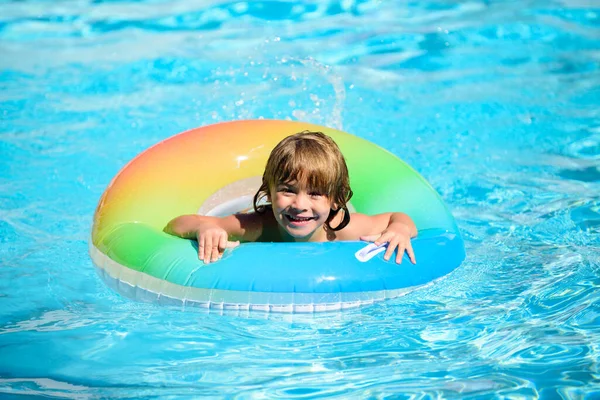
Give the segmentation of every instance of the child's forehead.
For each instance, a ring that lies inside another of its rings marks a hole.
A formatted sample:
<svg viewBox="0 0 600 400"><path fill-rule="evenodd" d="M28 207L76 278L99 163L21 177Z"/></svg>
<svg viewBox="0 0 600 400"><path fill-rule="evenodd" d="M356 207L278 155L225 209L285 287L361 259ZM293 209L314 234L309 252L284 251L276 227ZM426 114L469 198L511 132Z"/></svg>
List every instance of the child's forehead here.
<svg viewBox="0 0 600 400"><path fill-rule="evenodd" d="M292 178L285 180L281 180L276 183L279 185L285 185L299 187L304 187L308 185L308 179L304 178L304 179L299 180L296 178Z"/></svg>
<svg viewBox="0 0 600 400"><path fill-rule="evenodd" d="M315 183L313 178L312 180L310 175L306 175L301 177L292 177L288 179L283 179L275 183L278 185L283 185L296 187L302 189L314 188Z"/></svg>

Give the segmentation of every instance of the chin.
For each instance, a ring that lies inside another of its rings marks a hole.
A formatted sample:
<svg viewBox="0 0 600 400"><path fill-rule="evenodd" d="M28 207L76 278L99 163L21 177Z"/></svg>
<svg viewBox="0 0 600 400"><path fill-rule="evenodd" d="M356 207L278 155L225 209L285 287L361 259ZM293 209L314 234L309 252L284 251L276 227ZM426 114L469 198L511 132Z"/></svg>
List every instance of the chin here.
<svg viewBox="0 0 600 400"><path fill-rule="evenodd" d="M287 233L291 236L295 238L307 238L311 236L314 231L308 231L308 232L303 230L301 231L291 228L286 228Z"/></svg>
<svg viewBox="0 0 600 400"><path fill-rule="evenodd" d="M288 226L283 227L287 233L292 237L296 239L307 239L311 237L314 233L316 231L315 229L305 228L300 228L300 229Z"/></svg>

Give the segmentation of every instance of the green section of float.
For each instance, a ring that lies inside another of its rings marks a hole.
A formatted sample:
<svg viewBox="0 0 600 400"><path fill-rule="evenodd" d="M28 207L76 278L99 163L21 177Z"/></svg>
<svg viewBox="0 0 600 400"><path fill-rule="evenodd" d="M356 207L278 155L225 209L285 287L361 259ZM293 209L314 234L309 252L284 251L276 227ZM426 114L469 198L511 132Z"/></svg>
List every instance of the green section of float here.
<svg viewBox="0 0 600 400"><path fill-rule="evenodd" d="M425 179L406 163L391 153L376 145L358 137L346 134L332 135L346 158L350 174L351 187L355 193L351 201L358 212L370 215L386 212L402 212L408 214L414 221L419 230L431 229L435 228L458 232L454 219L437 193Z"/></svg>
<svg viewBox="0 0 600 400"><path fill-rule="evenodd" d="M185 285L187 277L189 277L192 271L200 265L197 258L197 250L194 249L191 241L183 240L159 231L150 226L140 223L126 223L118 226L104 237L103 241L99 245L99 249L107 255L112 260L133 270L139 271L160 279L165 279L176 284Z"/></svg>

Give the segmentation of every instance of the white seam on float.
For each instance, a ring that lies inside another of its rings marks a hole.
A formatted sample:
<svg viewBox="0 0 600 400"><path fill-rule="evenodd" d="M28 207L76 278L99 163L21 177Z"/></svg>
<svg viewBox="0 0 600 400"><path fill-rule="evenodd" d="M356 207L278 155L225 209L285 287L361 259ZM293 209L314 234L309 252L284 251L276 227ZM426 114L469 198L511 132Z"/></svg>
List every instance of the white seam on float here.
<svg viewBox="0 0 600 400"><path fill-rule="evenodd" d="M115 261L100 251L97 247L90 243L89 253L94 263L101 272L100 276L105 282L108 276L117 281L116 289L123 284L127 285L130 289L125 291L139 289L157 296L180 301L185 305L190 305L219 310L230 309L238 310L289 313L308 313L336 311L354 308L397 297L407 294L416 287L364 292L357 292L355 296L361 296L359 300L342 300L342 295L349 295L349 293L334 293L329 295L337 296L337 301L331 301L323 303L314 303L313 299L306 303L285 303L277 304L228 301L245 293L252 293L253 297L264 298L274 295L291 295L295 299L298 293L293 294L272 292L248 292L217 289L197 288L175 284L129 268ZM322 295L317 292L313 295ZM176 295L182 293L183 297Z"/></svg>

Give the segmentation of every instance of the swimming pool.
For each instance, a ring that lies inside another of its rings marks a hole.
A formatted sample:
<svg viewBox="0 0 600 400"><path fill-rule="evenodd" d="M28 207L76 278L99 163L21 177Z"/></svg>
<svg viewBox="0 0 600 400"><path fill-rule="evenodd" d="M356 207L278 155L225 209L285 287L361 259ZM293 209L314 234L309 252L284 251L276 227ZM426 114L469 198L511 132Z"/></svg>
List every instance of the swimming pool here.
<svg viewBox="0 0 600 400"><path fill-rule="evenodd" d="M579 398L600 396L599 346L600 340L600 170L600 9L585 1L344 2L292 2L110 1L4 2L0 4L1 159L0 230L0 393L86 398L237 396L241 398L381 397L416 398ZM98 198L114 174L137 153L156 142L186 129L221 121L259 117L304 120L343 129L381 145L410 163L432 183L455 214L467 246L467 261L442 281L397 299L354 310L322 315L282 315L258 313L219 313L132 302L110 291L96 274L87 253L91 220Z"/></svg>

